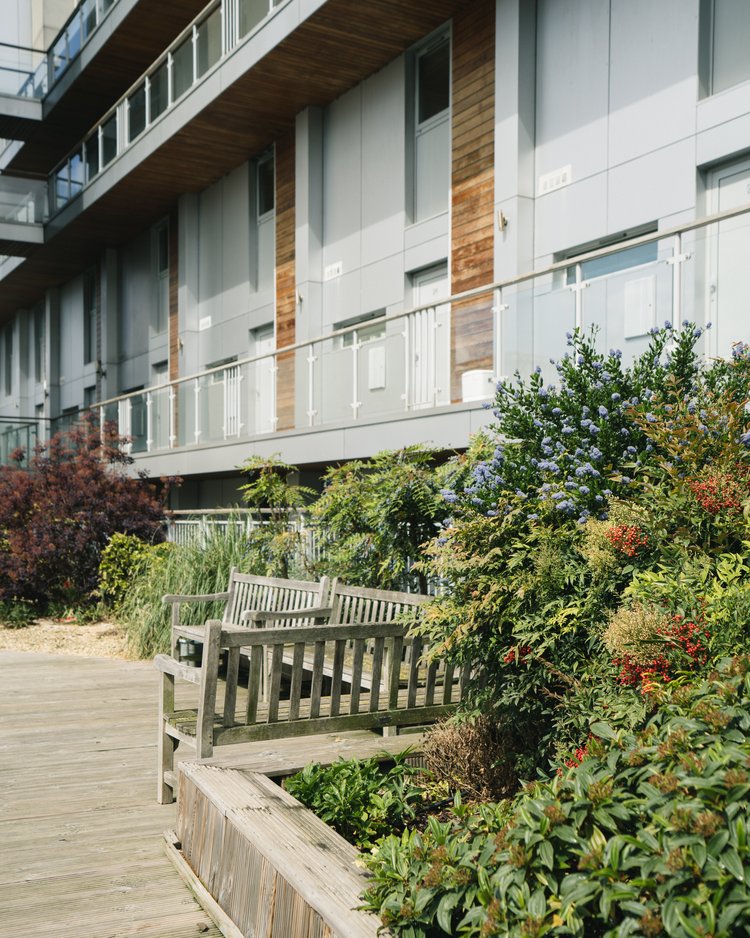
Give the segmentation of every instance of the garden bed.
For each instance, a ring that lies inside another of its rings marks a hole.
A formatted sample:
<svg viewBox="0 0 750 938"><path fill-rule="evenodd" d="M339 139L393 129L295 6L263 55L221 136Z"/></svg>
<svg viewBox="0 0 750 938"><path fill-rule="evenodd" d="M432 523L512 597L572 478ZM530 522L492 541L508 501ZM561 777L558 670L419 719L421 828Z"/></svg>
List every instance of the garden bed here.
<svg viewBox="0 0 750 938"><path fill-rule="evenodd" d="M205 890L225 918L223 925L229 935L263 934L276 938L374 938L385 933L377 917L357 909L368 880L358 863L358 851L265 775L188 762L180 767L176 834L167 834L167 843L200 883L196 891Z"/></svg>

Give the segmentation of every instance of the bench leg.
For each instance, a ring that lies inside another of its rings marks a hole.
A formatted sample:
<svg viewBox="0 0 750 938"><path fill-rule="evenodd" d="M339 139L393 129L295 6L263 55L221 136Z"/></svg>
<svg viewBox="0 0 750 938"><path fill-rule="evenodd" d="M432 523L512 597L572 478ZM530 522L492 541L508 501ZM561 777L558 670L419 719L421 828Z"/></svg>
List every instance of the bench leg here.
<svg viewBox="0 0 750 938"><path fill-rule="evenodd" d="M198 758L209 758L213 753L213 742L219 662L220 656L221 622L211 619L206 625L201 672L200 697L196 730L196 749Z"/></svg>
<svg viewBox="0 0 750 938"><path fill-rule="evenodd" d="M227 661L226 684L223 717L223 725L226 727L234 726L239 674L240 652L240 647L233 647L227 650Z"/></svg>
<svg viewBox="0 0 750 938"><path fill-rule="evenodd" d="M165 773L174 773L174 753L178 742L166 732L166 723L170 715L174 710L174 696L175 679L173 675L162 672L159 700L159 729L157 775L157 803L162 804L168 804L173 802L175 798L173 787L165 780Z"/></svg>

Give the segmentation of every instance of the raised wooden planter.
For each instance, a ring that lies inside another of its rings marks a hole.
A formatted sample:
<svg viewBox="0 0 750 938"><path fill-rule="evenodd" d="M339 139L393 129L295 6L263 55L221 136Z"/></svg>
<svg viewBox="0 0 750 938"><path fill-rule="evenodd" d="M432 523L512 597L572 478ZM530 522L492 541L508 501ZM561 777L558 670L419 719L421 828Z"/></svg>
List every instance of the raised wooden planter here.
<svg viewBox="0 0 750 938"><path fill-rule="evenodd" d="M167 846L182 874L197 893L226 935L271 938L374 938L387 934L376 916L356 910L367 883L356 849L266 776L197 763L185 763L179 770L177 830L167 835Z"/></svg>

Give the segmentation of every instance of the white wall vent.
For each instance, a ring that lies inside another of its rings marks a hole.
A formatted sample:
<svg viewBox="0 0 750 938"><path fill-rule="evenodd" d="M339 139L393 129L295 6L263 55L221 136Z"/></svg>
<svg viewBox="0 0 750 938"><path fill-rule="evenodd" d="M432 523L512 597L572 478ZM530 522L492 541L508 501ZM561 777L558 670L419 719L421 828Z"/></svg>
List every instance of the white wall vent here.
<svg viewBox="0 0 750 938"><path fill-rule="evenodd" d="M328 265L324 269L324 281L329 281L341 277L343 272L343 265L341 261L338 261Z"/></svg>
<svg viewBox="0 0 750 938"><path fill-rule="evenodd" d="M540 196L564 187L568 185L572 182L572 166L569 164L539 177L537 194Z"/></svg>

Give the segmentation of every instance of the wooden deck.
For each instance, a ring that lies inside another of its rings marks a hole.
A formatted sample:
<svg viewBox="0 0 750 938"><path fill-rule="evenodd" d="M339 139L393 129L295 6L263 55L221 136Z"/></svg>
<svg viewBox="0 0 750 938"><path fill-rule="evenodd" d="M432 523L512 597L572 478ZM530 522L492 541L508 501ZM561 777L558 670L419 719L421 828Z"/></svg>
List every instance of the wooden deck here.
<svg viewBox="0 0 750 938"><path fill-rule="evenodd" d="M0 934L20 938L119 938L138 935L142 938L218 938L220 933L190 894L164 851L163 831L176 825L175 805L156 805L157 714L158 674L151 663L0 651ZM212 765L271 775L289 774L313 759L327 762L399 749L420 739L417 735L384 739L368 731L357 731L224 747Z"/></svg>
<svg viewBox="0 0 750 938"><path fill-rule="evenodd" d="M188 891L163 850L162 831L174 823L174 806L158 806L154 800L156 747L155 717L158 677L151 664L2 651L0 657L0 907L2 914L0 933L11 938L114 938L136 935L146 938L217 938L221 934Z"/></svg>

